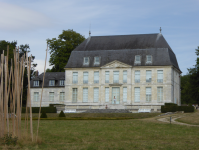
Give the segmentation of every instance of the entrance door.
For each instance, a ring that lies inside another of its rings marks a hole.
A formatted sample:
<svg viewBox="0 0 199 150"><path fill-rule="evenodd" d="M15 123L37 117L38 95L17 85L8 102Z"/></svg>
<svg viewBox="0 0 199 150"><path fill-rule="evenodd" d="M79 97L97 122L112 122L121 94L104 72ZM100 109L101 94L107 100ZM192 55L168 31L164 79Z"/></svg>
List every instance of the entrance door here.
<svg viewBox="0 0 199 150"><path fill-rule="evenodd" d="M113 87L112 90L112 104L119 104L120 102L120 88L118 87ZM115 98L115 103L114 100L114 96Z"/></svg>

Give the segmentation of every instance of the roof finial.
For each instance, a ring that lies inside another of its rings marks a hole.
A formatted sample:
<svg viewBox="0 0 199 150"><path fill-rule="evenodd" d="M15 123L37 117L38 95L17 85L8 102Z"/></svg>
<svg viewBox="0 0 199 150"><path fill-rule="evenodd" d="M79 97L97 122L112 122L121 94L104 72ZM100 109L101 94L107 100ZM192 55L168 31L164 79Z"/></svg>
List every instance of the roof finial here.
<svg viewBox="0 0 199 150"><path fill-rule="evenodd" d="M162 30L160 26L160 34Z"/></svg>
<svg viewBox="0 0 199 150"><path fill-rule="evenodd" d="M89 38L91 34L91 33L90 29L91 31L91 25L90 23L89 30Z"/></svg>

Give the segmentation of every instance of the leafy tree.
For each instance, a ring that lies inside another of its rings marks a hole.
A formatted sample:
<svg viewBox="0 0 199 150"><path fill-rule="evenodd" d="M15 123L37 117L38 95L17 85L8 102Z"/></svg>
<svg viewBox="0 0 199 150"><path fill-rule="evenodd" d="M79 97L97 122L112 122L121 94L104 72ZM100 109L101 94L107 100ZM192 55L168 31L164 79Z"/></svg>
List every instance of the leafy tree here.
<svg viewBox="0 0 199 150"><path fill-rule="evenodd" d="M58 39L54 38L50 39L47 39L47 43L49 44L50 54L50 61L49 59L50 65L53 65L51 72L64 72L64 68L68 61L71 53L72 51L73 50L85 40L84 36L83 36L78 33L74 31L69 29L70 30L63 30L62 35L61 33L58 37Z"/></svg>

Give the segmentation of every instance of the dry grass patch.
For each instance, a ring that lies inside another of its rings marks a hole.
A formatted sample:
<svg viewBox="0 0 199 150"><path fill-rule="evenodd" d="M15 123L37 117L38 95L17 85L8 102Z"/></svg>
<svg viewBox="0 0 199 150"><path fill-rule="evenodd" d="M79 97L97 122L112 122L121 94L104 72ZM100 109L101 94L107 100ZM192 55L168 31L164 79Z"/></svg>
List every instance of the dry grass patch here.
<svg viewBox="0 0 199 150"><path fill-rule="evenodd" d="M199 125L199 110L195 110L197 111L193 113L186 113L181 116L183 117L176 120L177 121L189 124L195 125Z"/></svg>

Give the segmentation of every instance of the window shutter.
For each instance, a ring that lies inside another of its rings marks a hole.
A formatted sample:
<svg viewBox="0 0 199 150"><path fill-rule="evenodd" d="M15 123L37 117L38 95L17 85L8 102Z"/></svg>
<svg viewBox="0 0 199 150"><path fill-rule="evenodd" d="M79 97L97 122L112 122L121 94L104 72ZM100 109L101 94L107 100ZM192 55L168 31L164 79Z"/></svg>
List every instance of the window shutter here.
<svg viewBox="0 0 199 150"><path fill-rule="evenodd" d="M83 88L83 102L88 102L88 88Z"/></svg>
<svg viewBox="0 0 199 150"><path fill-rule="evenodd" d="M98 102L99 100L99 88L94 88L94 102Z"/></svg>
<svg viewBox="0 0 199 150"><path fill-rule="evenodd" d="M135 102L140 102L140 88L138 87L134 89L136 90L133 92L135 92L134 96L135 94Z"/></svg>
<svg viewBox="0 0 199 150"><path fill-rule="evenodd" d="M109 102L109 88L105 88L105 102Z"/></svg>
<svg viewBox="0 0 199 150"><path fill-rule="evenodd" d="M123 102L126 102L127 100L127 87L124 87L123 90Z"/></svg>

